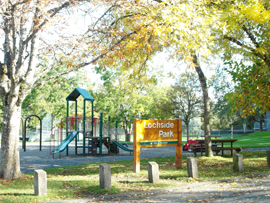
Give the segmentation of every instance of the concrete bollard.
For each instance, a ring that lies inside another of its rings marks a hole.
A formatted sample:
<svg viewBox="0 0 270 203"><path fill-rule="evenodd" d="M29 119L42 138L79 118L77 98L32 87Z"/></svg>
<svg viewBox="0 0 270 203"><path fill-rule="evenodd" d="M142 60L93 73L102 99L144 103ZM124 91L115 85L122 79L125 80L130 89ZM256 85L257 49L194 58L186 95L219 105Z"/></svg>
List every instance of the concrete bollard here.
<svg viewBox="0 0 270 203"><path fill-rule="evenodd" d="M35 195L40 196L46 196L47 194L47 174L44 170L40 169L34 171L34 189Z"/></svg>
<svg viewBox="0 0 270 203"><path fill-rule="evenodd" d="M111 187L111 169L110 165L105 163L106 164L100 164L99 167L99 171L100 187L106 189L112 188Z"/></svg>
<svg viewBox="0 0 270 203"><path fill-rule="evenodd" d="M269 168L270 166L270 151L266 151L267 157L267 162Z"/></svg>
<svg viewBox="0 0 270 203"><path fill-rule="evenodd" d="M198 170L197 163L197 159L193 157L188 157L187 160L187 164L188 176L194 178L198 178Z"/></svg>
<svg viewBox="0 0 270 203"><path fill-rule="evenodd" d="M159 167L157 163L155 162L148 162L148 178L150 183L155 183L159 182Z"/></svg>
<svg viewBox="0 0 270 203"><path fill-rule="evenodd" d="M243 172L243 155L239 154L234 154L233 157L233 171L235 172L239 172L239 173Z"/></svg>

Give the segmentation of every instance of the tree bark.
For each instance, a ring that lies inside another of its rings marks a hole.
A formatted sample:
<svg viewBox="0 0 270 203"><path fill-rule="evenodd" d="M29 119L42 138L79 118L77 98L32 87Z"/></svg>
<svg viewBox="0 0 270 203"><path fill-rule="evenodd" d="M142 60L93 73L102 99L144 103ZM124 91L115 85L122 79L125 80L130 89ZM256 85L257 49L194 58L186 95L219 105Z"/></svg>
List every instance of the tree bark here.
<svg viewBox="0 0 270 203"><path fill-rule="evenodd" d="M0 174L4 180L5 179L17 178L21 176L20 166L19 149L19 131L20 125L21 109L21 105L17 105L13 108L11 108L3 102L3 111L4 113L2 129L1 153L1 167Z"/></svg>
<svg viewBox="0 0 270 203"><path fill-rule="evenodd" d="M123 125L124 123L123 127L125 132L125 141L128 142L130 141L130 134L131 136L130 132L130 128L128 126L128 122L126 118L123 118Z"/></svg>
<svg viewBox="0 0 270 203"><path fill-rule="evenodd" d="M263 131L263 120L261 120L259 121L260 125L260 131Z"/></svg>
<svg viewBox="0 0 270 203"><path fill-rule="evenodd" d="M233 118L231 118L231 139L233 139Z"/></svg>
<svg viewBox="0 0 270 203"><path fill-rule="evenodd" d="M205 147L206 147L205 151L205 155L209 157L211 157L213 156L212 147L211 137L210 128L210 100L209 98L207 85L206 78L199 64L196 53L193 56L193 61L196 71L198 75L201 86L203 93L204 111L204 127L205 143Z"/></svg>
<svg viewBox="0 0 270 203"><path fill-rule="evenodd" d="M125 141L128 142L130 142L130 133L126 133L125 137Z"/></svg>
<svg viewBox="0 0 270 203"><path fill-rule="evenodd" d="M187 136L188 138L189 136L189 125L186 125L187 130L186 128Z"/></svg>

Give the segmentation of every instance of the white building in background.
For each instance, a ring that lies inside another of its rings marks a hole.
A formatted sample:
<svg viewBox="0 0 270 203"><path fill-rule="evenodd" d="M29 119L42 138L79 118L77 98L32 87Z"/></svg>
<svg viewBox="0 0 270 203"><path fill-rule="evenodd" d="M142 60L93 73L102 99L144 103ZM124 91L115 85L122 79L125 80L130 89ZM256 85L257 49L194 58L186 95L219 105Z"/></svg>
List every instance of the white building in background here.
<svg viewBox="0 0 270 203"><path fill-rule="evenodd" d="M266 112L266 116L265 120L263 124L263 130L270 131L270 112ZM254 125L254 131L258 131L260 130L260 126L259 122L255 122Z"/></svg>

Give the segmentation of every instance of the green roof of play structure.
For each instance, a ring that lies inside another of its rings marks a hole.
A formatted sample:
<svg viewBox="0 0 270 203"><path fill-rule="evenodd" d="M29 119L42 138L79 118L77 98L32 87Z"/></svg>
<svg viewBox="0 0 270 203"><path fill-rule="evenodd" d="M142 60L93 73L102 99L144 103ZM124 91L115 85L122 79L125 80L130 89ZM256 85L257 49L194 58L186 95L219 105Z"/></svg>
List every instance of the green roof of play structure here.
<svg viewBox="0 0 270 203"><path fill-rule="evenodd" d="M66 98L66 100L75 101L76 101L76 100L80 95L84 97L85 100L94 101L94 98L84 89L79 88L75 88Z"/></svg>

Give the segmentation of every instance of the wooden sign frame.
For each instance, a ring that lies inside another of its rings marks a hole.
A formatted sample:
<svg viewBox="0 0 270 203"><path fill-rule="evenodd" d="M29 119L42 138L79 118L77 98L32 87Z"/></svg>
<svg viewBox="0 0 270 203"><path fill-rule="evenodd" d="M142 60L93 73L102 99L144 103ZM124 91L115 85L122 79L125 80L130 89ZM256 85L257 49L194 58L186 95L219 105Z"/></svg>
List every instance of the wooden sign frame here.
<svg viewBox="0 0 270 203"><path fill-rule="evenodd" d="M175 146L176 162L176 168L178 169L182 167L182 119L170 120L146 120L134 119L133 124L133 172L138 173L140 172L140 147L156 147L171 146Z"/></svg>

